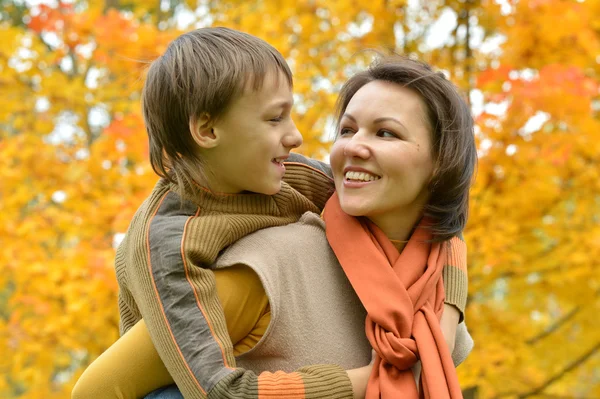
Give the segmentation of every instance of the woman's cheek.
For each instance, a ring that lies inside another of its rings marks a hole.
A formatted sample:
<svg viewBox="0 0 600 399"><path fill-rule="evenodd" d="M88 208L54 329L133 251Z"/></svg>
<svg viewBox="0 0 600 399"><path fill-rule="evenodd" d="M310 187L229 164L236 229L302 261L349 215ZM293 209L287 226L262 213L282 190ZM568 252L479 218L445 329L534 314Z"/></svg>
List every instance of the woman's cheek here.
<svg viewBox="0 0 600 399"><path fill-rule="evenodd" d="M342 171L337 169L343 167L343 157L344 145L340 139L339 139L334 142L330 155L330 161L332 169L334 176Z"/></svg>

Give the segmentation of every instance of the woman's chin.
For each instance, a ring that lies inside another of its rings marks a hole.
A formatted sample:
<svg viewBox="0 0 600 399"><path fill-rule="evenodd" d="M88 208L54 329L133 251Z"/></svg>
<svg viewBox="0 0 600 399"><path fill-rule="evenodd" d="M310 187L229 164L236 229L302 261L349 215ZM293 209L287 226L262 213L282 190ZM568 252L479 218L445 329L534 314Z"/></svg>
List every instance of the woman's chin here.
<svg viewBox="0 0 600 399"><path fill-rule="evenodd" d="M367 216L368 211L367 213L366 207L362 204L342 203L340 205L342 210L348 215L356 217Z"/></svg>

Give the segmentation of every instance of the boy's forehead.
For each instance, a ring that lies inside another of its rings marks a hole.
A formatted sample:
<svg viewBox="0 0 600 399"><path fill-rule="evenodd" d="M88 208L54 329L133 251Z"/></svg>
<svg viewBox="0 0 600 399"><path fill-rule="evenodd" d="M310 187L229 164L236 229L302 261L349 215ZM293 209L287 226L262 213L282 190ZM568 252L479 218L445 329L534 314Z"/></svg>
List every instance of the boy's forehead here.
<svg viewBox="0 0 600 399"><path fill-rule="evenodd" d="M287 76L282 71L277 68L271 68L262 74L254 73L249 73L242 84L241 95L256 94L263 92L267 92L282 89L287 89L291 91L291 86Z"/></svg>
<svg viewBox="0 0 600 399"><path fill-rule="evenodd" d="M230 115L240 112L244 113L249 112L253 113L258 112L269 112L287 108L291 109L294 102L292 90L287 78L283 73L279 76L273 74L270 76L266 73L261 82L246 80L242 88L227 107L226 113Z"/></svg>
<svg viewBox="0 0 600 399"><path fill-rule="evenodd" d="M284 97L286 102L293 102L292 88L284 74L279 71L279 74L271 73L265 74L265 77L255 77L246 81L240 93L240 96L252 101L271 102L282 102L281 98ZM261 79L261 81L257 81L254 79Z"/></svg>

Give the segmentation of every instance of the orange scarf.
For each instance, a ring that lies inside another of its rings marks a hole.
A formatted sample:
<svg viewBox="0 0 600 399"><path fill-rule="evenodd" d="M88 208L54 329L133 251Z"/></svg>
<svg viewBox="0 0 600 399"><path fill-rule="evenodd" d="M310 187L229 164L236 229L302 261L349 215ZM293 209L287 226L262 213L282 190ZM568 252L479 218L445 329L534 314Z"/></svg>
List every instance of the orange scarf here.
<svg viewBox="0 0 600 399"><path fill-rule="evenodd" d="M371 222L347 215L340 207L338 197L335 193L326 204L323 215L325 221L327 238L349 280L368 313L366 320L366 336L377 354L367 388L366 399L381 398L385 399L400 398L416 399L420 397L436 399L454 399L462 397L455 368L440 326L445 294L441 277L446 258L445 243L429 243L432 234L426 227L431 223L422 219L401 254L380 229ZM420 359L422 364L421 385L421 395L419 395L411 367Z"/></svg>

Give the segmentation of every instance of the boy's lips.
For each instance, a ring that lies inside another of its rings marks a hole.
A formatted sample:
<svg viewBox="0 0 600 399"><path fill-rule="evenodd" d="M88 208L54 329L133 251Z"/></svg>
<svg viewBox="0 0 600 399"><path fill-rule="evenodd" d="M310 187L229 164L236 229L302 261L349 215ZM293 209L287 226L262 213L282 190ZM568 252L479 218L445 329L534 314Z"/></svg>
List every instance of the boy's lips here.
<svg viewBox="0 0 600 399"><path fill-rule="evenodd" d="M284 162L289 156L290 155L286 155L278 157L272 159L271 161L278 169L282 175L284 174L286 169L285 168Z"/></svg>
<svg viewBox="0 0 600 399"><path fill-rule="evenodd" d="M272 162L277 163L283 163L288 157L289 159L289 154L287 154L285 155L273 158L272 161Z"/></svg>

